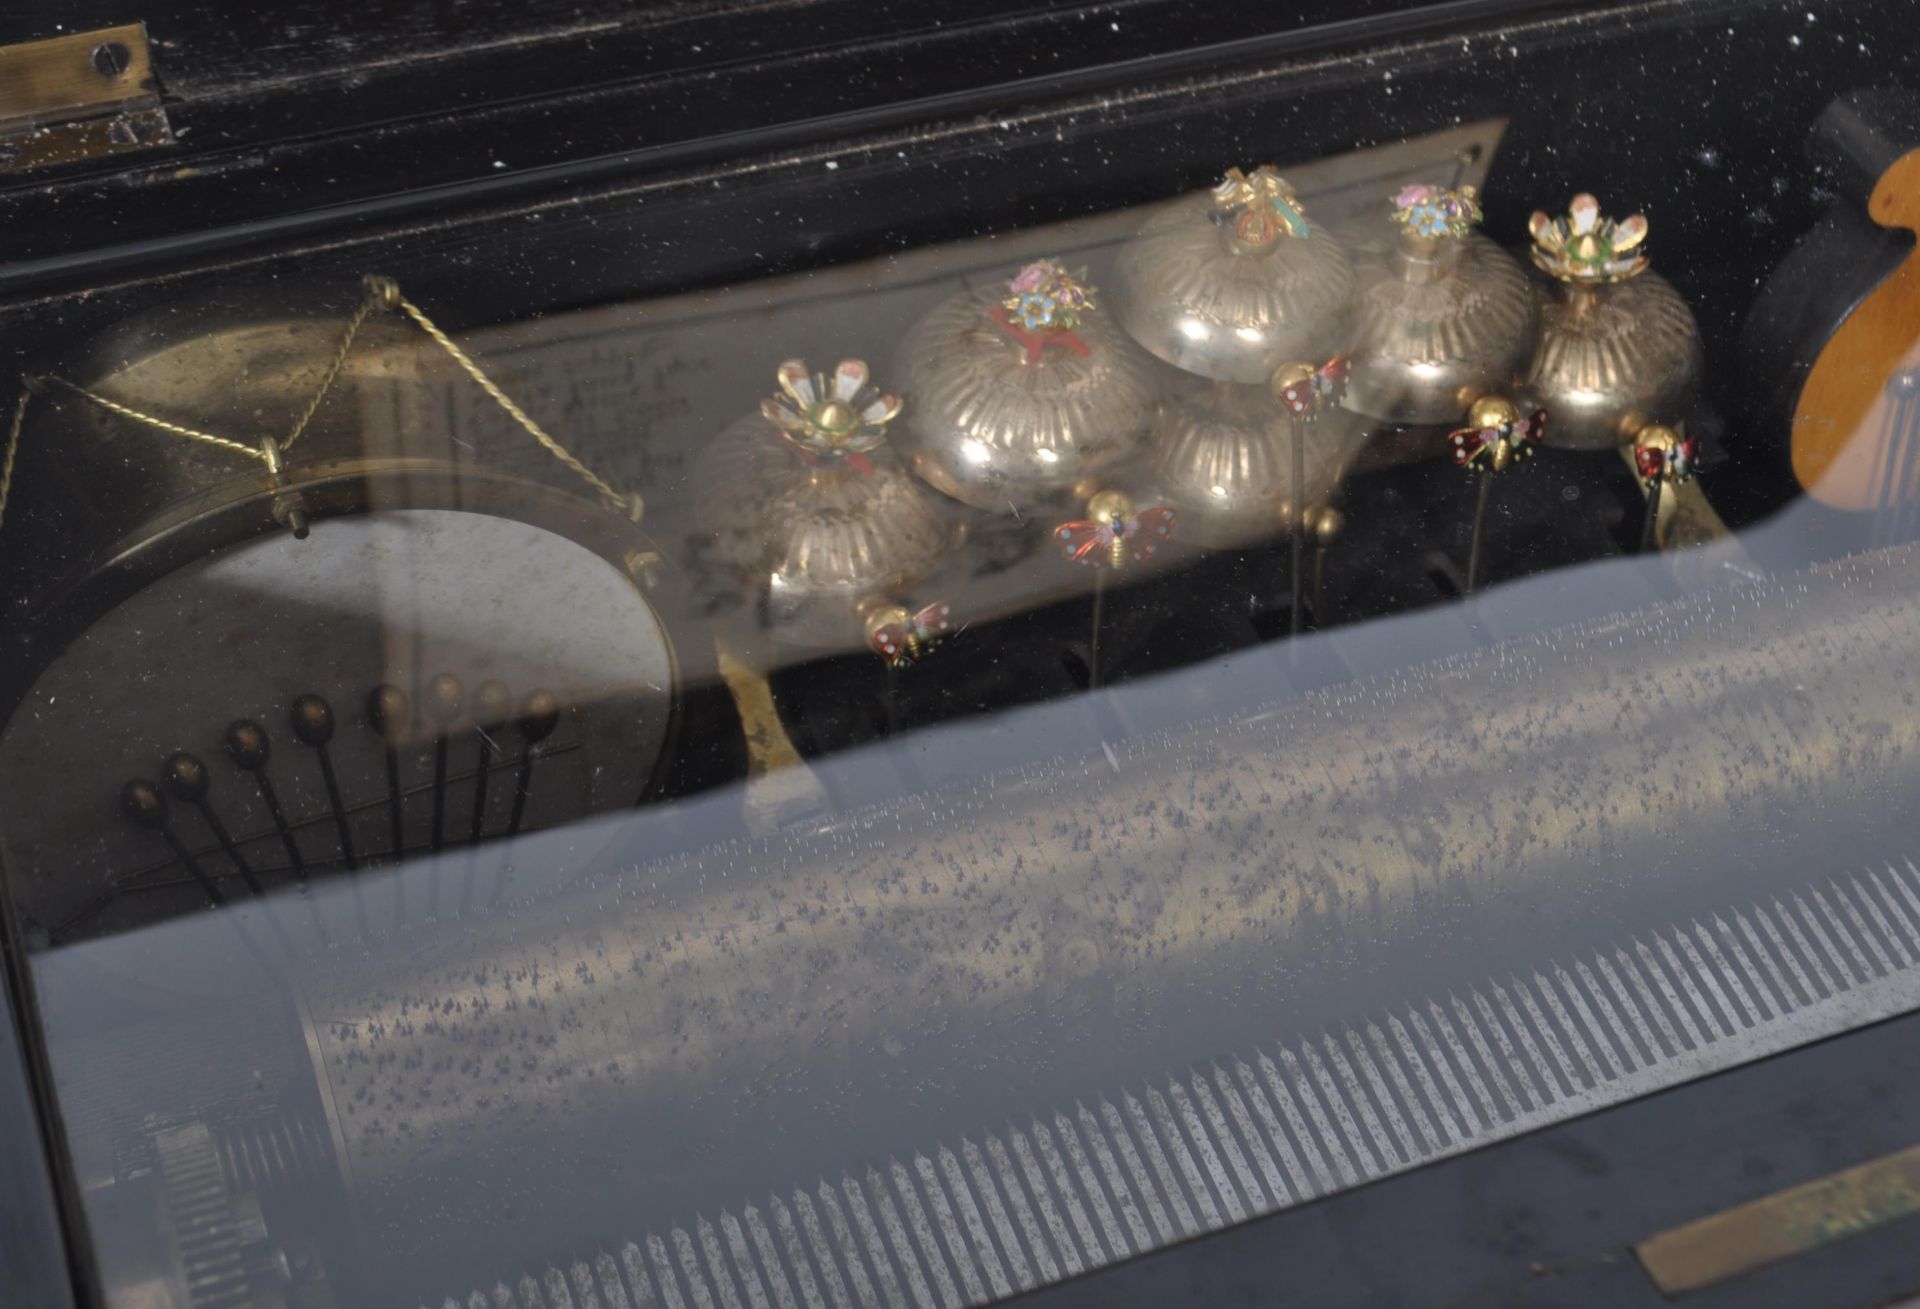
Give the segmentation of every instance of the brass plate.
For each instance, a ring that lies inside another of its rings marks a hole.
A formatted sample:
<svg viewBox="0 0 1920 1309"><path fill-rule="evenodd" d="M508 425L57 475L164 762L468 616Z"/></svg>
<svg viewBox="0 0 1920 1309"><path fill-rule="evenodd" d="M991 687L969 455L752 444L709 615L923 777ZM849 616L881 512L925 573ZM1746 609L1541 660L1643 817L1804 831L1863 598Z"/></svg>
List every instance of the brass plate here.
<svg viewBox="0 0 1920 1309"><path fill-rule="evenodd" d="M1703 1288L1739 1274L1920 1213L1920 1146L1915 1146L1658 1234L1635 1246L1638 1257L1661 1291L1669 1296Z"/></svg>
<svg viewBox="0 0 1920 1309"><path fill-rule="evenodd" d="M138 23L0 47L0 172L11 172L171 144L173 137L159 97L144 25Z"/></svg>

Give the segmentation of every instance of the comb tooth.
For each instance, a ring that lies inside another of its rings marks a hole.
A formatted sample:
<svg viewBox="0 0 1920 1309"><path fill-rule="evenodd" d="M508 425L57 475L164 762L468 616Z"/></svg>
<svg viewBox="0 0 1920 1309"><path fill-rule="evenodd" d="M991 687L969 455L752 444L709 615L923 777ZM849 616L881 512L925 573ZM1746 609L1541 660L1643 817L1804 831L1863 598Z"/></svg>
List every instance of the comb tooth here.
<svg viewBox="0 0 1920 1309"><path fill-rule="evenodd" d="M1199 1233L1202 1229L1178 1177L1154 1129L1153 1123L1139 1100L1130 1092L1123 1092L1121 1097L1132 1132L1166 1199L1170 1213L1182 1236L1191 1236Z"/></svg>
<svg viewBox="0 0 1920 1309"><path fill-rule="evenodd" d="M693 1304L699 1309L714 1309L715 1301L713 1294L702 1275L692 1237L683 1228L675 1226L670 1233L679 1263L679 1268L686 1281Z"/></svg>
<svg viewBox="0 0 1920 1309"><path fill-rule="evenodd" d="M1029 1204L1008 1146L996 1135L988 1132L984 1137L985 1147L1013 1215L1019 1226L1043 1282L1058 1281L1062 1275L1042 1225L1043 1214L1037 1216L1034 1207ZM1037 1201L1044 1211L1047 1198L1043 1190L1035 1190Z"/></svg>
<svg viewBox="0 0 1920 1309"><path fill-rule="evenodd" d="M595 1260L595 1270L598 1276L600 1288L607 1309L634 1309L633 1303L627 1293L622 1281L618 1265L611 1252L602 1251L597 1254Z"/></svg>
<svg viewBox="0 0 1920 1309"><path fill-rule="evenodd" d="M1053 1125L1062 1156L1070 1166L1069 1176L1078 1183L1078 1190L1085 1198L1107 1249L1116 1257L1124 1257L1131 1252L1117 1222L1114 1211L1093 1169L1089 1155L1082 1143L1071 1119L1063 1113L1056 1113Z"/></svg>
<svg viewBox="0 0 1920 1309"><path fill-rule="evenodd" d="M1051 1238L1051 1246L1059 1251L1061 1264L1069 1277L1085 1270L1078 1248L1053 1199L1053 1193L1041 1170L1035 1151L1019 1128L1013 1127L1007 1131L1010 1152L1019 1166L1032 1193L1046 1236Z"/></svg>
<svg viewBox="0 0 1920 1309"><path fill-rule="evenodd" d="M1642 960L1638 961L1623 949L1615 948L1615 959L1636 1003L1652 1018L1664 1043L1667 1057L1681 1057L1687 1050L1698 1047L1700 1040L1685 1013L1680 1010L1676 999L1668 993L1667 999L1671 1009L1662 1006L1660 992L1669 991L1664 978L1650 969L1650 956L1646 955L1645 948L1636 941L1635 946ZM1672 1020L1676 1015L1687 1035L1683 1036ZM1649 962L1648 972L1642 972L1642 961ZM1650 985L1648 981L1649 973L1656 980Z"/></svg>
<svg viewBox="0 0 1920 1309"><path fill-rule="evenodd" d="M772 1231L778 1235L780 1249L785 1253L787 1266L792 1274L792 1284L807 1309L827 1309L821 1293L821 1282L816 1281L800 1232L786 1206L777 1195L769 1197L768 1210L772 1220ZM814 1258L828 1260L822 1276L835 1309L852 1309L824 1246L816 1246ZM799 1304L789 1305L783 1300L781 1309L799 1309ZM769 1255L769 1268L777 1267L777 1262Z"/></svg>
<svg viewBox="0 0 1920 1309"><path fill-rule="evenodd" d="M1012 1293L986 1231L983 1218L958 1172L957 1159L942 1145L940 1168L924 1152L915 1156L914 1169L949 1242L955 1262L969 1291L969 1303L985 1303Z"/></svg>
<svg viewBox="0 0 1920 1309"><path fill-rule="evenodd" d="M1318 1098L1331 1118L1326 1133L1330 1146L1345 1146L1344 1154L1350 1154L1349 1167L1356 1181L1379 1172L1380 1167L1368 1143L1369 1138L1357 1123L1352 1109L1335 1085L1332 1075L1321 1061L1312 1042L1302 1040L1297 1051L1282 1050L1282 1057L1309 1099ZM1311 1087L1305 1084L1309 1075L1312 1082Z"/></svg>
<svg viewBox="0 0 1920 1309"><path fill-rule="evenodd" d="M837 1248L862 1309L870 1309L877 1304L875 1287L860 1256L861 1251L834 1191L823 1180L818 1192L822 1208L826 1211L831 1228L832 1244L828 1243L810 1198L803 1190L794 1192L795 1207L806 1227L808 1238L819 1260L823 1277L841 1305L848 1303L845 1288L840 1282L833 1256Z"/></svg>
<svg viewBox="0 0 1920 1309"><path fill-rule="evenodd" d="M923 1205L905 1165L896 1159L889 1162L888 1173L902 1213L932 1277L932 1285L939 1295L940 1303L948 1309L958 1309L959 1293L935 1235L936 1215L930 1217L927 1206ZM882 1194L882 1203L888 1203L884 1194L885 1179L877 1172L869 1171L870 1184Z"/></svg>
<svg viewBox="0 0 1920 1309"><path fill-rule="evenodd" d="M885 1192L877 1192L883 1221L887 1221L893 1241L894 1256L890 1256L886 1236L874 1219L858 1180L847 1175L842 1181L842 1194L875 1268L879 1284L891 1306L906 1303L905 1293L895 1268L895 1258L899 1258L916 1293L914 1303L925 1309L930 1309L930 1297L915 1260L906 1245L904 1232L899 1229L897 1215L886 1202Z"/></svg>
<svg viewBox="0 0 1920 1309"><path fill-rule="evenodd" d="M1444 1149L1466 1137L1455 1117L1455 1107L1459 1105L1464 1113L1464 1096L1455 1089L1452 1101L1443 1095L1425 1056L1406 1024L1396 1015L1389 1013L1384 1016L1384 1025L1370 1030L1384 1063L1403 1067L1411 1074L1414 1085L1433 1111L1432 1130L1436 1132L1435 1149Z"/></svg>
<svg viewBox="0 0 1920 1309"><path fill-rule="evenodd" d="M1119 1129L1119 1112L1103 1124L1088 1106L1075 1106L1083 1133L1119 1205L1119 1216L1126 1220L1136 1251L1154 1249L1154 1236L1146 1228L1146 1215L1151 1212L1163 1229L1167 1220L1154 1196L1154 1189L1123 1129Z"/></svg>
<svg viewBox="0 0 1920 1309"><path fill-rule="evenodd" d="M578 1309L602 1309L599 1291L591 1269L585 1260L575 1259L568 1270L571 1274L574 1302Z"/></svg>
<svg viewBox="0 0 1920 1309"><path fill-rule="evenodd" d="M1149 1085L1146 1089L1146 1104L1151 1126L1142 1130L1157 1134L1175 1165L1193 1202L1193 1211L1199 1228L1204 1231L1217 1230L1226 1224L1200 1166L1189 1149L1177 1119L1167 1100L1156 1087Z"/></svg>
<svg viewBox="0 0 1920 1309"><path fill-rule="evenodd" d="M1907 938L1895 924L1898 919L1898 910L1891 919L1883 910L1886 891L1876 872L1870 868L1854 876L1846 886L1834 885L1835 895L1846 905L1848 913L1861 928L1863 934L1873 942L1876 955L1887 960L1887 971L1896 971L1912 965L1915 959ZM1861 921L1859 909L1864 909L1870 924Z"/></svg>
<svg viewBox="0 0 1920 1309"><path fill-rule="evenodd" d="M1743 1024L1747 1026L1766 1021L1772 1017L1758 983L1743 959L1737 962L1721 949L1721 941L1706 924L1696 920L1691 925L1691 941L1685 928L1679 933L1682 946L1700 970L1708 970L1724 980L1727 993L1740 1008Z"/></svg>
<svg viewBox="0 0 1920 1309"><path fill-rule="evenodd" d="M756 1260L754 1251L749 1248L741 1221L730 1212L722 1212L720 1225L732 1265L737 1272L750 1309L772 1309ZM754 1211L749 1207L744 1211L750 1223L755 1219ZM777 1274L777 1264L771 1264L768 1269Z"/></svg>
<svg viewBox="0 0 1920 1309"><path fill-rule="evenodd" d="M678 1280L664 1242L658 1235L650 1233L647 1238L647 1249L660 1290L661 1302L669 1309L686 1309L686 1303L680 1291Z"/></svg>
<svg viewBox="0 0 1920 1309"><path fill-rule="evenodd" d="M1108 1262L1108 1257L1102 1246L1062 1155L1045 1123L1035 1118L1030 1125L1030 1132L1038 1158L1044 1165L1079 1243L1081 1253L1089 1268L1097 1268Z"/></svg>
<svg viewBox="0 0 1920 1309"><path fill-rule="evenodd" d="M1290 1190L1295 1201L1304 1201L1317 1192L1314 1183L1261 1085L1254 1070L1245 1062L1237 1058L1232 1061L1233 1071L1267 1141L1285 1174L1286 1187L1275 1185L1276 1194L1284 1195ZM1167 1233L1163 1232L1163 1239L1170 1239Z"/></svg>
<svg viewBox="0 0 1920 1309"><path fill-rule="evenodd" d="M1828 998L1834 996L1846 989L1844 985L1836 983L1832 974L1828 971L1824 958L1809 942L1807 935L1802 932L1800 918L1776 898L1774 902L1774 919L1785 927L1788 938L1802 960L1811 967L1812 976ZM1804 917L1806 906L1796 897L1790 897Z"/></svg>
<svg viewBox="0 0 1920 1309"><path fill-rule="evenodd" d="M1364 1035L1357 1029L1349 1029L1347 1038L1356 1066L1381 1096L1382 1103L1392 1115L1388 1122L1402 1138L1408 1159L1417 1158L1442 1149L1442 1142L1419 1097L1391 1052L1384 1032L1376 1025L1369 1025ZM1415 1140L1406 1139L1409 1128Z"/></svg>
<svg viewBox="0 0 1920 1309"><path fill-rule="evenodd" d="M1190 1079L1193 1105L1200 1111L1205 1129L1216 1145L1216 1152L1224 1158L1250 1213L1259 1213L1269 1207L1265 1190L1251 1168L1204 1076L1196 1072Z"/></svg>
<svg viewBox="0 0 1920 1309"><path fill-rule="evenodd" d="M1750 953L1741 933L1720 914L1714 914L1712 933L1748 980L1751 993L1760 1007L1762 1019L1771 1020L1786 1012L1791 1005L1790 994L1770 959L1762 953ZM1738 924L1741 920L1735 910L1728 915ZM1751 938L1751 927L1743 924L1746 935Z"/></svg>
<svg viewBox="0 0 1920 1309"><path fill-rule="evenodd" d="M696 1232L700 1250L706 1260L705 1267L721 1309L743 1309L743 1305L726 1258L721 1248L716 1230L710 1221L701 1216L696 1220Z"/></svg>

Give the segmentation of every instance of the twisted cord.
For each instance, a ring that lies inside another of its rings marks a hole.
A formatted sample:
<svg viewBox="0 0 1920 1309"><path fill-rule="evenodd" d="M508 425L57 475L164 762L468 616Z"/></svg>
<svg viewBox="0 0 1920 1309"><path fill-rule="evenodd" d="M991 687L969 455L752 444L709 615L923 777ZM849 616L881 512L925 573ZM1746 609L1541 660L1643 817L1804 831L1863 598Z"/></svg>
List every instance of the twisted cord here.
<svg viewBox="0 0 1920 1309"><path fill-rule="evenodd" d="M339 345L318 386L285 439L272 454L265 443L258 447L146 413L54 374L26 379L12 416L4 457L0 455L0 524L4 524L16 460L31 394L47 386L58 387L128 420L167 433L206 444L268 464L270 472L277 477L278 455L291 448L303 435L336 382L368 317L378 308L398 308L449 355L468 377L553 457L579 477L613 507L622 510L638 521L643 507L638 495L623 495L559 443L501 389L442 329L403 295L389 278L367 278L367 295L348 322Z"/></svg>
<svg viewBox="0 0 1920 1309"><path fill-rule="evenodd" d="M4 459L0 463L0 526L4 525L17 454L23 431L24 420L32 392L30 387L23 386L12 417Z"/></svg>
<svg viewBox="0 0 1920 1309"><path fill-rule="evenodd" d="M46 375L39 380L77 395L108 411L158 430L205 443L264 462L265 456L262 450L231 439L169 421L133 408L56 375Z"/></svg>
<svg viewBox="0 0 1920 1309"><path fill-rule="evenodd" d="M636 502L620 493L567 450L522 409L444 332L415 305L403 297L398 297L396 306L406 314L453 359L456 364L498 405L557 460L577 475L611 505L622 510L631 510Z"/></svg>
<svg viewBox="0 0 1920 1309"><path fill-rule="evenodd" d="M290 451L306 430L340 375L358 335L371 313L382 304L384 296L381 286L370 286L368 292L349 321L336 352L316 390L280 447L282 452Z"/></svg>

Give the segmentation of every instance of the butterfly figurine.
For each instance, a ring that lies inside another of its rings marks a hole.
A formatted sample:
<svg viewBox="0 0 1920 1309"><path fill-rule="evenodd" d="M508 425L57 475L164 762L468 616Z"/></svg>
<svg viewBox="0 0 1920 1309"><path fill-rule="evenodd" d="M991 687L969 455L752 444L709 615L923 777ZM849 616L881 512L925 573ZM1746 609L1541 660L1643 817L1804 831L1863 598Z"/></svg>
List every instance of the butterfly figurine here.
<svg viewBox="0 0 1920 1309"><path fill-rule="evenodd" d="M1696 470L1697 444L1690 438L1682 438L1670 446L1654 445L1637 445L1634 452L1636 468L1641 478L1650 481L1658 479L1677 484L1691 480Z"/></svg>
<svg viewBox="0 0 1920 1309"><path fill-rule="evenodd" d="M935 602L913 613L894 605L877 613L867 629L870 647L892 667L906 667L927 654L952 631L950 607L946 602Z"/></svg>
<svg viewBox="0 0 1920 1309"><path fill-rule="evenodd" d="M1054 536L1066 558L1075 562L1118 569L1129 560L1145 563L1159 546L1171 538L1175 521L1175 511L1162 505L1134 511L1127 505L1107 515L1096 514L1093 519L1070 521L1054 529Z"/></svg>
<svg viewBox="0 0 1920 1309"><path fill-rule="evenodd" d="M1291 416L1302 419L1312 419L1325 406L1336 402L1344 392L1349 374L1349 364L1346 355L1336 356L1304 378L1284 384L1278 390L1279 397Z"/></svg>
<svg viewBox="0 0 1920 1309"><path fill-rule="evenodd" d="M1450 433L1448 438L1456 464L1469 472L1482 471L1500 472L1530 455L1545 436L1547 413L1543 408L1525 417L1488 426L1462 428Z"/></svg>

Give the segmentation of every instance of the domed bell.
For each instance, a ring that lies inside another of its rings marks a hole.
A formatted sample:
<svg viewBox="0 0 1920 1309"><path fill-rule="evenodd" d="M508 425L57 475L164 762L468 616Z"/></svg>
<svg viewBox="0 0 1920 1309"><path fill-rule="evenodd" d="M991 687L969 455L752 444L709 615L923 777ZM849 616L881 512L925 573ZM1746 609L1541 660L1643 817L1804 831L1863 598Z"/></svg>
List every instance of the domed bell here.
<svg viewBox="0 0 1920 1309"><path fill-rule="evenodd" d="M999 291L956 295L936 308L910 330L900 363L913 402L902 423L901 446L916 472L937 489L973 507L1004 512L1048 504L1101 479L1142 450L1158 404L1157 364L1115 328L1096 306L1094 290L1052 260L1030 263Z"/></svg>
<svg viewBox="0 0 1920 1309"><path fill-rule="evenodd" d="M1563 218L1536 211L1530 223L1533 263L1553 280L1537 287L1542 327L1522 390L1526 401L1553 413L1552 443L1583 449L1629 445L1644 426L1681 417L1703 368L1699 329L1684 299L1662 277L1650 271L1643 246L1648 230L1646 218L1636 214L1618 222L1603 216L1593 195L1576 195Z"/></svg>
<svg viewBox="0 0 1920 1309"><path fill-rule="evenodd" d="M1476 396L1510 384L1525 358L1536 320L1524 270L1492 241L1473 230L1482 217L1475 191L1420 184L1404 187L1392 198L1395 238L1389 252L1362 268L1347 408L1392 425L1451 422Z"/></svg>
<svg viewBox="0 0 1920 1309"><path fill-rule="evenodd" d="M700 463L703 524L711 533L708 556L756 595L764 590L770 625L777 639L799 645L854 648L865 643L862 612L879 599L893 599L940 568L964 540L963 528L884 443L903 400L872 387L865 363L848 359L829 376L813 376L799 360L783 363L778 373L781 391L715 439Z"/></svg>
<svg viewBox="0 0 1920 1309"><path fill-rule="evenodd" d="M1330 232L1309 220L1292 189L1271 166L1262 166L1249 175L1234 168L1214 191L1175 202L1154 218L1120 253L1121 324L1147 351L1180 368L1213 380L1263 385L1277 366L1293 359L1324 359L1340 350L1348 327L1354 280L1346 253Z"/></svg>
<svg viewBox="0 0 1920 1309"><path fill-rule="evenodd" d="M1302 481L1297 491L1293 484L1293 418L1268 388L1225 383L1195 384L1166 403L1154 434L1156 455L1151 484L1160 498L1178 512L1183 540L1207 549L1228 548L1271 539L1288 531L1296 505L1312 511L1326 504L1363 432L1363 421L1329 404L1300 426ZM1300 364L1309 387L1316 369Z"/></svg>

